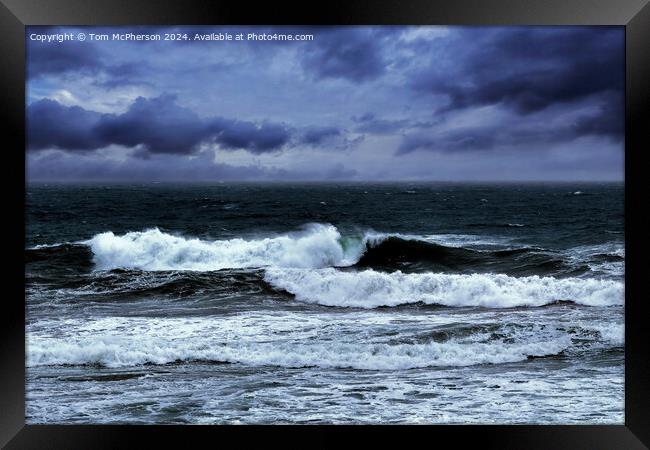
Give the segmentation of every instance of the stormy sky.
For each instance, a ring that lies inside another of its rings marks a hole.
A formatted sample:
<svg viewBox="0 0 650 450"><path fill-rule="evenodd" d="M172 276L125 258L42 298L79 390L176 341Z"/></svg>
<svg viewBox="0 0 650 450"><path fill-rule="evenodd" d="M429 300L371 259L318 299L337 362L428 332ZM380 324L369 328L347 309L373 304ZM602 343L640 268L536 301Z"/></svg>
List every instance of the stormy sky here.
<svg viewBox="0 0 650 450"><path fill-rule="evenodd" d="M624 28L617 27L277 27L75 28L27 27L27 176L29 181L139 181L384 180L423 181L623 180L624 148ZM43 42L30 39L31 34L67 33L187 33L189 41L86 41ZM193 41L195 33L313 34L313 41Z"/></svg>

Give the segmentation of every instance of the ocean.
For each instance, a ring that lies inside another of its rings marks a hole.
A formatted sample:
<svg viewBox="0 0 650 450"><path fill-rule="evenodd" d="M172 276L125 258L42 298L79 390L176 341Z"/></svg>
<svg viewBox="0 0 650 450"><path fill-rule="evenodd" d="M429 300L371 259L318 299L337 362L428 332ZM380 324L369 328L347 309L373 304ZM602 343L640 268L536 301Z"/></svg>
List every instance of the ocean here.
<svg viewBox="0 0 650 450"><path fill-rule="evenodd" d="M474 184L447 183L149 184L29 184L26 199L26 411L28 424L285 424L339 423L542 424L622 424L624 420L624 187L622 183Z"/></svg>

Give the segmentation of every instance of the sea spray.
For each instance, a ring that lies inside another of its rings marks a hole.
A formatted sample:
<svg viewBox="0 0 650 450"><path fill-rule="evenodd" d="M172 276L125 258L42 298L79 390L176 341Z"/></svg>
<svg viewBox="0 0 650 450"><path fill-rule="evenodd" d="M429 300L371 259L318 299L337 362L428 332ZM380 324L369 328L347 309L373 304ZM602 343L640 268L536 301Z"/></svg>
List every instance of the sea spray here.
<svg viewBox="0 0 650 450"><path fill-rule="evenodd" d="M363 240L358 241L357 246L341 246L341 234L333 225L309 224L302 231L264 238L247 240L241 238L211 241L172 235L156 228L140 232L130 232L120 236L110 232L98 234L85 243L92 249L97 270L106 270L121 268L130 268L153 271L160 270L181 270L210 271L228 268L248 268L269 266L311 268L351 265L357 260L364 247Z"/></svg>

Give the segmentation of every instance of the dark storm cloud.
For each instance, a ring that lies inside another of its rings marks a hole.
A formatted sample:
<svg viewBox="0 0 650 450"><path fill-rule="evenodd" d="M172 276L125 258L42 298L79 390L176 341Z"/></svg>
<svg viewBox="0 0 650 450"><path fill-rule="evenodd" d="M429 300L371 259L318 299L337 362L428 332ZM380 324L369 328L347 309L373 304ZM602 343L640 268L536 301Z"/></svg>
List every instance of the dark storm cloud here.
<svg viewBox="0 0 650 450"><path fill-rule="evenodd" d="M601 95L596 102L596 106L598 110L598 114L588 117L582 118L573 124L574 132L579 135L602 135L618 141L622 141L624 134L624 119L625 115L624 106L624 98L622 93L614 91Z"/></svg>
<svg viewBox="0 0 650 450"><path fill-rule="evenodd" d="M52 148L67 150L95 150L112 144L127 147L141 147L138 157L146 157L148 153L164 153L187 154L196 151L200 143L213 143L226 150L242 149L257 154L279 150L289 145L305 145L315 147L329 142L336 148L344 145L349 146L353 142L347 140L339 128L327 126L296 129L283 124L266 121L257 123L220 117L203 119L189 109L178 105L174 96L163 95L152 99L138 97L123 114L102 114L76 106L68 107L49 99L43 99L30 104L27 111L28 121L28 147L33 150ZM341 138L341 142L333 142L336 137Z"/></svg>
<svg viewBox="0 0 650 450"><path fill-rule="evenodd" d="M148 84L147 75L150 69L146 58L133 62L116 61L111 54L112 42L95 43L88 41L66 41L62 43L37 41L29 39L30 35L57 34L66 32L75 34L84 28L72 29L57 27L29 27L27 51L27 70L29 78L38 79L47 76L62 76L73 77L81 75L94 76L93 84L108 89L124 86ZM144 27L129 27L128 29L112 28L92 29L96 33L131 32L148 34L154 32ZM147 46L146 42L140 45Z"/></svg>
<svg viewBox="0 0 650 450"><path fill-rule="evenodd" d="M84 109L77 106L68 107L48 98L30 104L27 111L27 142L30 149L37 150L47 148L56 148L72 150L78 150L95 149L105 146L105 141L95 133L94 129L101 119L102 114Z"/></svg>
<svg viewBox="0 0 650 450"><path fill-rule="evenodd" d="M358 146L364 141L364 135L351 136L347 130L333 126L311 126L297 132L297 136L294 140L293 145L299 147L303 147L318 148L330 150L341 151L349 150Z"/></svg>
<svg viewBox="0 0 650 450"><path fill-rule="evenodd" d="M94 47L84 44L75 42L71 42L64 45L39 42L30 42L27 48L27 72L29 77L39 77L45 75L52 74L57 75L74 72L80 72L92 74L105 69L105 66L100 56Z"/></svg>
<svg viewBox="0 0 650 450"><path fill-rule="evenodd" d="M507 129L500 127L482 127L478 126L445 131L441 131L430 133L416 134L404 136L397 150L397 154L404 154L419 150L448 151L446 152L461 151L488 150L496 147L511 146L533 142L542 142L549 143L562 141L567 139L567 135L572 133L571 127L560 130L555 130L551 133L545 130Z"/></svg>
<svg viewBox="0 0 650 450"><path fill-rule="evenodd" d="M37 42L28 46L27 59L27 73L30 78L37 79L47 76L75 77L81 75L93 76L93 84L105 89L111 89L125 86L142 85L148 85L147 74L149 68L145 62L134 63L130 62L125 62L109 64L105 56L96 45L90 43L70 42L66 44L56 44Z"/></svg>
<svg viewBox="0 0 650 450"><path fill-rule="evenodd" d="M335 127L330 126L328 127L316 127L308 128L304 133L301 138L300 142L313 146L317 146L327 142L330 139L341 135L341 130Z"/></svg>
<svg viewBox="0 0 650 450"><path fill-rule="evenodd" d="M570 102L606 92L616 92L622 95L624 83L623 32L621 28L588 27L574 28L535 27L531 28L505 28L493 30L465 29L449 41L447 52L454 58L449 64L432 65L430 70L421 72L414 77L412 85L416 90L447 95L449 99L448 110L501 103L521 114L525 114L541 110L559 102Z"/></svg>
<svg viewBox="0 0 650 450"><path fill-rule="evenodd" d="M314 75L317 79L334 78L344 79L357 83L377 78L384 73L386 64L384 60L381 48L378 42L379 35L375 30L367 28L351 28L343 27L331 29L323 28L317 34L313 44L305 48L302 54L301 64L306 71Z"/></svg>
<svg viewBox="0 0 650 450"><path fill-rule="evenodd" d="M503 177L505 167L518 167L516 177L567 178L562 165L593 158L593 174L620 174L621 155L624 130L623 75L624 37L622 28L604 27L249 27L113 27L89 28L87 32L112 33L294 33L315 35L313 41L279 41L203 42L186 41L130 42L125 41L42 43L28 40L28 142L31 176L41 179L130 179L321 179L417 179L480 177L488 179ZM36 28L34 32L76 32L79 28Z"/></svg>
<svg viewBox="0 0 650 450"><path fill-rule="evenodd" d="M95 134L106 144L111 143L131 147L142 145L154 153L189 153L204 139L208 136L208 129L201 119L193 112L176 104L174 97L165 95L154 99L137 98L125 113L118 115L108 114L103 116L101 120L94 129Z"/></svg>
<svg viewBox="0 0 650 450"><path fill-rule="evenodd" d="M53 100L45 99L32 103L28 108L28 144L30 149L58 148L68 150L93 150L115 144L130 147L142 146L150 153L192 153L200 143L209 141L218 144L225 149L242 149L257 153L278 150L288 143L290 136L289 129L284 125L265 122L260 124L217 117L204 120L190 110L177 104L174 96L164 95L153 99L137 98L123 114L101 114L75 106L71 107L64 106Z"/></svg>
<svg viewBox="0 0 650 450"><path fill-rule="evenodd" d="M555 111L534 114L534 120L515 118L506 127L502 124L469 126L450 129L430 129L416 133L408 134L403 137L396 154L404 154L419 150L425 150L447 152L485 150L508 147L521 148L535 144L551 145L571 142L582 137L590 136L603 137L612 142L621 143L623 134L623 101L612 101L606 95L592 113L574 117L568 116L559 121L553 121L552 115L560 113Z"/></svg>
<svg viewBox="0 0 650 450"><path fill-rule="evenodd" d="M527 28L463 29L452 36L441 51L441 62L412 76L411 87L418 91L446 96L449 102L437 110L437 114L453 126L455 114L485 106L492 105L515 114L508 122L495 125L477 125L465 127L437 128L405 136L397 150L398 155L420 150L454 151L491 149L506 146L526 146L532 144L553 144L573 141L584 136L598 136L621 143L624 131L623 95L624 81L623 34L621 28L593 27L567 28L545 27ZM566 117L565 121L556 121L555 117Z"/></svg>
<svg viewBox="0 0 650 450"><path fill-rule="evenodd" d="M333 78L345 79L357 83L377 78L384 73L386 64L381 46L378 42L382 37L394 31L369 27L289 26L252 27L248 26L220 27L210 26L181 27L102 27L92 30L98 33L111 34L115 33L172 34L188 35L189 39L165 41L165 46L172 48L187 48L197 44L192 39L197 34L227 33L262 34L314 34L314 41L290 42L281 40L229 42L230 46L244 46L259 56L269 50L287 46L300 48L300 63L304 70L316 79ZM97 45L91 42L66 42L63 46L30 41L28 59L30 76L36 78L46 74L78 73L105 74L108 80L98 80L97 84L108 89L123 85L146 83L146 75L151 68L147 66L147 59L142 59L138 64L114 62L107 56L113 43L108 42ZM32 27L32 31L39 33L60 33L71 30L62 27ZM146 52L161 44L155 41L144 41L137 44Z"/></svg>
<svg viewBox="0 0 650 450"><path fill-rule="evenodd" d="M289 142L291 135L287 126L266 122L260 124L256 124L249 122L218 118L212 120L208 128L208 132L212 139L223 148L228 149L245 149L253 153L262 153L277 150L283 147Z"/></svg>

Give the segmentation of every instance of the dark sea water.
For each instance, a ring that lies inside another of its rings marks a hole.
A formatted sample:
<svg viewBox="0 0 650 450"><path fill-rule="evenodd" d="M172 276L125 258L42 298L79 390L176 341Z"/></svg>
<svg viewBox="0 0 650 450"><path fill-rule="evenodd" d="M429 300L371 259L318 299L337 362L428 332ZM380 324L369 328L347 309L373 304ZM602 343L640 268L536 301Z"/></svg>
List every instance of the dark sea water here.
<svg viewBox="0 0 650 450"><path fill-rule="evenodd" d="M624 217L622 184L433 184L388 184L30 185L27 189L26 273L27 329L27 422L35 423L624 423Z"/></svg>

